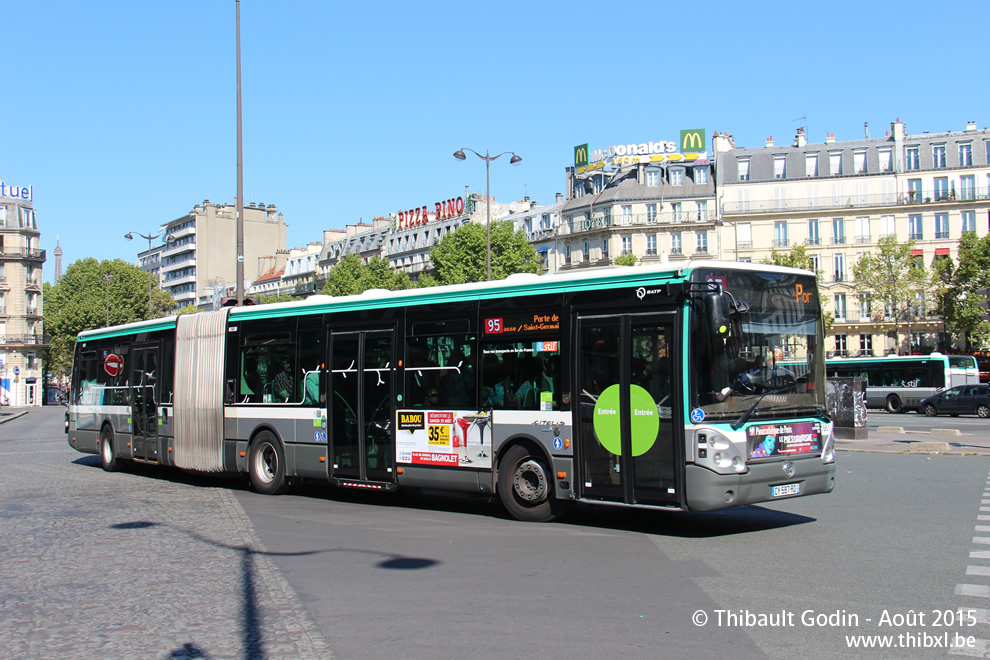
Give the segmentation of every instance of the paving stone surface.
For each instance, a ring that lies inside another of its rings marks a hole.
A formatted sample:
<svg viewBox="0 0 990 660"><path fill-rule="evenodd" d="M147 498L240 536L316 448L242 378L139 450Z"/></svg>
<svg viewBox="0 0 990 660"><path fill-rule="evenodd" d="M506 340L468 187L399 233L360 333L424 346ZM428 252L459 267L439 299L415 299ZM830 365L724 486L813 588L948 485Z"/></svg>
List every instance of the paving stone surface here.
<svg viewBox="0 0 990 660"><path fill-rule="evenodd" d="M98 457L77 453L67 445L62 428L62 407L43 408L0 425L0 460L4 466L0 481L0 655L5 658L96 658L145 660L151 658L321 659L334 657L323 636L254 533L249 520L229 489L179 472L143 467L116 473L103 472Z"/></svg>

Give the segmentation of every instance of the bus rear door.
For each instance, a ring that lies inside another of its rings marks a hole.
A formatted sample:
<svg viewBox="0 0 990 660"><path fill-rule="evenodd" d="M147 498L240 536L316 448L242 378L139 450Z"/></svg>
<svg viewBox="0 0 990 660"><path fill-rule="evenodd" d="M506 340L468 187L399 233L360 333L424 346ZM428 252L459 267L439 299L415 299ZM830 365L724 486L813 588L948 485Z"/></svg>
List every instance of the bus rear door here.
<svg viewBox="0 0 990 660"><path fill-rule="evenodd" d="M158 410L156 384L158 376L159 352L158 346L134 348L132 361L131 390L132 455L135 459L155 462L159 461L158 450Z"/></svg>
<svg viewBox="0 0 990 660"><path fill-rule="evenodd" d="M378 482L382 484L394 484L394 443L392 437L392 421L394 417L395 329L331 332L331 375L329 408L332 452L331 478L339 485L359 485L351 482Z"/></svg>
<svg viewBox="0 0 990 660"><path fill-rule="evenodd" d="M630 315L578 318L577 378L579 473L575 480L579 499L674 506L682 503L681 437L675 423L681 408L678 395L679 363L674 337L674 314Z"/></svg>

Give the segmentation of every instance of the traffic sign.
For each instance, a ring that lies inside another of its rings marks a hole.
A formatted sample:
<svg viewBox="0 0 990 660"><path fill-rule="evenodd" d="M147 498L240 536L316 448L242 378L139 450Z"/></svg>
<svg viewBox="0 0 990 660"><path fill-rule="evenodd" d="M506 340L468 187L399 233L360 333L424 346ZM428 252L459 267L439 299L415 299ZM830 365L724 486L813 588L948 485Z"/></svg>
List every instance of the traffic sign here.
<svg viewBox="0 0 990 660"><path fill-rule="evenodd" d="M104 364L105 373L112 377L116 377L122 369L123 365L123 361L122 356L110 353L106 358Z"/></svg>
<svg viewBox="0 0 990 660"><path fill-rule="evenodd" d="M19 376L20 371L19 367L15 367L13 371L14 371L14 373L15 377Z"/></svg>

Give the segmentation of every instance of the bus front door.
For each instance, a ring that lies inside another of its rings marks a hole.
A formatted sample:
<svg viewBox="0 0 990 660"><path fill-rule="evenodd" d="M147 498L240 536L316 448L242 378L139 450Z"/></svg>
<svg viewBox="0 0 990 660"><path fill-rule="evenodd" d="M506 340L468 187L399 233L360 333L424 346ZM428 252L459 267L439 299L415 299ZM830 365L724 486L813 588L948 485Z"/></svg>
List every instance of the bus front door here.
<svg viewBox="0 0 990 660"><path fill-rule="evenodd" d="M158 410L155 385L158 374L158 347L134 349L132 358L131 395L132 406L131 415L133 459L158 462Z"/></svg>
<svg viewBox="0 0 990 660"><path fill-rule="evenodd" d="M587 500L671 506L681 504L682 476L678 467L681 453L675 423L680 406L678 396L679 371L674 336L674 314L644 316L632 315L578 318L578 410L578 473L575 479L579 497Z"/></svg>
<svg viewBox="0 0 990 660"><path fill-rule="evenodd" d="M331 333L331 379L329 408L332 452L331 476L340 483L349 481L394 482L394 452L392 432L395 362L393 352L394 330L384 330Z"/></svg>

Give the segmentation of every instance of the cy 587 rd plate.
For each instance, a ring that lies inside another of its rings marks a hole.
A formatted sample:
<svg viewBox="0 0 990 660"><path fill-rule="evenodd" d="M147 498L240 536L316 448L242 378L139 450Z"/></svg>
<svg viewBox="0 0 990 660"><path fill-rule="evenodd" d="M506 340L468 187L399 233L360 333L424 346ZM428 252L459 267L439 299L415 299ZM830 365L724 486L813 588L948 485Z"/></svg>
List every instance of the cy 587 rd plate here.
<svg viewBox="0 0 990 660"><path fill-rule="evenodd" d="M771 497L778 497L794 495L800 495L800 483L792 483L794 484L789 484L774 486L771 489Z"/></svg>

